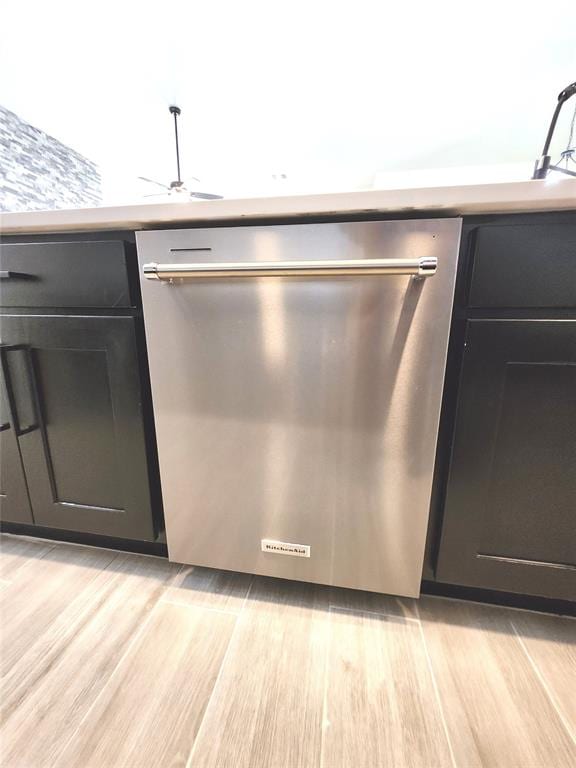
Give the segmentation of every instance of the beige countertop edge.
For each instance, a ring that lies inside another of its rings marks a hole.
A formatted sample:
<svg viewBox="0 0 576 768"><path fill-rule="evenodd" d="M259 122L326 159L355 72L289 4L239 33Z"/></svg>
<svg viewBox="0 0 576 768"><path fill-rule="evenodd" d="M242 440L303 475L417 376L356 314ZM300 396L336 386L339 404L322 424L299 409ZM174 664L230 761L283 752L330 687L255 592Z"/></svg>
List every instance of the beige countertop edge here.
<svg viewBox="0 0 576 768"><path fill-rule="evenodd" d="M164 203L49 211L0 213L0 234L25 234L122 229L136 230L167 225L248 219L309 217L326 215L367 214L397 214L426 213L432 215L451 215L576 210L576 179L548 180L476 185L390 190L376 190L276 197L227 199L211 201L192 201L188 203Z"/></svg>

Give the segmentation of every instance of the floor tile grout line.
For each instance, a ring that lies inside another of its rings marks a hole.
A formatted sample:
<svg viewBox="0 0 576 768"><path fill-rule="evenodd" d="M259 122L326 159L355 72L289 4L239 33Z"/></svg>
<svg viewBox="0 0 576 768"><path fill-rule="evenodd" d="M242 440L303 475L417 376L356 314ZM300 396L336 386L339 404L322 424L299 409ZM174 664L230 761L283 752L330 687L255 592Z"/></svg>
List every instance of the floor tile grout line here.
<svg viewBox="0 0 576 768"><path fill-rule="evenodd" d="M235 615L235 623L230 637L215 680L207 702L193 743L184 768L191 768L193 756L201 734L206 721L206 717L216 690L218 686L231 649L235 640L240 619L244 611L244 609L251 593L254 582L254 577L252 577L241 607L239 613Z"/></svg>
<svg viewBox="0 0 576 768"><path fill-rule="evenodd" d="M143 634L145 629L149 624L155 612L160 604L160 600L158 599L146 618L135 632L118 661L110 673L108 679L79 723L58 753L58 761L62 757L77 735L103 695L115 677L124 661L135 646L137 642Z"/></svg>
<svg viewBox="0 0 576 768"><path fill-rule="evenodd" d="M330 722L327 719L328 703L327 699L328 689L329 666L332 646L332 608L329 602L328 607L328 614L327 647L325 659L324 678L323 700L322 709L320 744L320 755L319 768L323 768L324 760L325 732Z"/></svg>
<svg viewBox="0 0 576 768"><path fill-rule="evenodd" d="M179 568L178 569L170 581L170 584L166 586L172 587L178 578L186 571L189 566L188 566L184 564L179 564Z"/></svg>
<svg viewBox="0 0 576 768"><path fill-rule="evenodd" d="M414 622L419 622L418 618L411 616L406 616L402 614L396 614L388 612L372 611L362 608L350 608L331 603L329 602L329 610L343 611L353 613L359 613L383 617L386 618L401 619Z"/></svg>
<svg viewBox="0 0 576 768"><path fill-rule="evenodd" d="M560 720L568 735L576 746L576 736L571 725L568 721L543 675L528 649L522 637L518 631L513 621L509 618L509 622L516 637L526 656L533 671Z"/></svg>
<svg viewBox="0 0 576 768"><path fill-rule="evenodd" d="M418 605L416 604L415 609L417 613L419 626L420 635L431 678L436 700L449 750L453 768L457 768L457 764L449 732L447 723L433 666L427 643Z"/></svg>
<svg viewBox="0 0 576 768"><path fill-rule="evenodd" d="M163 601L163 597L169 590L177 585L178 580L187 567L186 565L182 564L171 563L168 559L167 563L175 566L177 565L179 566L175 573L171 576L165 584L159 599Z"/></svg>
<svg viewBox="0 0 576 768"><path fill-rule="evenodd" d="M210 611L211 612L215 612L227 615L238 616L240 615L241 607L238 611L228 610L209 606L211 605L205 605L193 603L188 603L176 600L168 599L162 596L159 601L165 604L173 605L189 609L198 610L198 609Z"/></svg>

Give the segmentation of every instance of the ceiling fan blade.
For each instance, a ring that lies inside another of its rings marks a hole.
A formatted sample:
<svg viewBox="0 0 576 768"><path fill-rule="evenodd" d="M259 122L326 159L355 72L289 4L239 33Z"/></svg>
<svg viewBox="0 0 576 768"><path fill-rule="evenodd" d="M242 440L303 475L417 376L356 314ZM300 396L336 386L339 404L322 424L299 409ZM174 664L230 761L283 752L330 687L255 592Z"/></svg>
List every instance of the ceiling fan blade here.
<svg viewBox="0 0 576 768"><path fill-rule="evenodd" d="M189 193L190 197L200 199L206 200L210 200L223 199L223 196L221 195L209 193L205 193L193 191Z"/></svg>
<svg viewBox="0 0 576 768"><path fill-rule="evenodd" d="M141 196L144 198L157 197L163 197L167 198L171 196L167 193L152 193L154 194L149 194Z"/></svg>
<svg viewBox="0 0 576 768"><path fill-rule="evenodd" d="M165 189L169 189L170 188L166 185L152 179L146 177L138 176L137 179L145 181L154 184L161 187Z"/></svg>
<svg viewBox="0 0 576 768"><path fill-rule="evenodd" d="M183 184L187 186L190 183L188 182L194 181L200 183L200 179L194 176L188 176L185 180Z"/></svg>

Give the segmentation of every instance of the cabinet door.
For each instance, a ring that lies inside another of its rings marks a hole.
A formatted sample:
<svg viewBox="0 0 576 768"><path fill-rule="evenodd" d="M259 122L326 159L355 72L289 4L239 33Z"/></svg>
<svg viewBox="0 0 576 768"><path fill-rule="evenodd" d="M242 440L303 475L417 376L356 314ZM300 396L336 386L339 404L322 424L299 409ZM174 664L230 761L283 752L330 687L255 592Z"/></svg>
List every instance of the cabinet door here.
<svg viewBox="0 0 576 768"><path fill-rule="evenodd" d="M468 326L455 433L438 565L437 578L444 582L572 600L576 599L576 321L492 321L472 320Z"/></svg>
<svg viewBox="0 0 576 768"><path fill-rule="evenodd" d="M0 347L0 519L10 521L30 524L34 522L32 515L18 444L17 429L14 420L2 364L4 360L3 348Z"/></svg>
<svg viewBox="0 0 576 768"><path fill-rule="evenodd" d="M70 530L137 539L152 539L154 535L150 500L134 322L130 317L20 316L2 316L2 336L10 345L4 355L6 375L14 396L14 409L21 428L18 440L36 524Z"/></svg>

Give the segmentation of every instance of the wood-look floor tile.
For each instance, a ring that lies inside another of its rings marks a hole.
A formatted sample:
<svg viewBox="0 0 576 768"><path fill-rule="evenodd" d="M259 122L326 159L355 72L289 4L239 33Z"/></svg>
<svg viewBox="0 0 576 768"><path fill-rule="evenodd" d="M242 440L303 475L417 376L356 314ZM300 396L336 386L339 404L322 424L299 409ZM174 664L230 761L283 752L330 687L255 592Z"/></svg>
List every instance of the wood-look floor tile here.
<svg viewBox="0 0 576 768"><path fill-rule="evenodd" d="M89 619L89 615L95 607L96 602L106 596L116 578L116 572L111 568L121 556L117 555L108 568L99 571L95 577L82 590L82 599L73 600L54 615L48 625L34 638L30 637L27 645L21 647L21 653L10 666L6 665L3 675L0 679L0 728L4 726L7 720L25 701L33 692L53 665L57 664L60 656L68 662L67 650L75 635ZM18 586L10 582L9 587L10 591L16 591ZM5 611L1 618L6 618Z"/></svg>
<svg viewBox="0 0 576 768"><path fill-rule="evenodd" d="M177 571L177 567L161 559L120 554L105 573L110 577L101 582L98 589L85 589L85 598L89 603L83 615L65 610L61 616L15 667L12 674L5 679L1 708L3 728L0 732L4 765L41 767L53 765L66 742L65 734L72 734L107 682L132 639L154 607L168 582Z"/></svg>
<svg viewBox="0 0 576 768"><path fill-rule="evenodd" d="M415 619L417 618L416 600L369 592L335 587L330 590L330 603L332 607L342 608L362 613L369 612Z"/></svg>
<svg viewBox="0 0 576 768"><path fill-rule="evenodd" d="M449 768L453 765L422 637L419 623L398 617L332 609L331 614L331 636L327 678L326 705L322 760L323 768L335 768L397 766L419 768Z"/></svg>
<svg viewBox="0 0 576 768"><path fill-rule="evenodd" d="M527 652L541 675L549 692L568 725L574 738L576 738L576 619L540 615L525 611L515 611L510 613L510 619Z"/></svg>
<svg viewBox="0 0 576 768"><path fill-rule="evenodd" d="M328 591L322 587L270 579L255 578L245 607L238 620L238 625L195 745L188 767L242 768L311 768L320 764L321 730L328 631Z"/></svg>
<svg viewBox="0 0 576 768"><path fill-rule="evenodd" d="M6 581L0 579L1 692L0 697L0 760L3 768L132 768L184 766L188 768L443 768L450 765L444 725L439 721L442 709L458 768L563 768L576 766L576 747L569 735L575 724L576 621L434 598L421 600L422 629L412 600L256 577L246 598L250 577L205 569L182 569L161 559L7 537L12 543Z"/></svg>
<svg viewBox="0 0 576 768"><path fill-rule="evenodd" d="M173 768L185 766L237 618L229 614L159 602L153 612L150 620L124 658L101 695L57 762L58 768Z"/></svg>
<svg viewBox="0 0 576 768"><path fill-rule="evenodd" d="M19 660L42 635L61 612L77 600L82 600L84 591L118 555L114 552L74 546L58 545L51 550L31 568L23 568L18 580L0 593L0 619L3 630L1 634L0 675L5 676Z"/></svg>
<svg viewBox="0 0 576 768"><path fill-rule="evenodd" d="M50 550L54 548L55 544L47 541L28 539L4 534L0 536L0 580L5 580L9 581L13 579L21 568L31 561L35 561L44 557Z"/></svg>
<svg viewBox="0 0 576 768"><path fill-rule="evenodd" d="M165 595L165 600L191 606L204 607L238 613L241 609L252 579L251 575L199 567L185 567Z"/></svg>
<svg viewBox="0 0 576 768"><path fill-rule="evenodd" d="M457 765L469 768L476 766L500 766L504 768L573 768L576 763L576 746L570 737L513 630L509 618L514 612L455 601L423 598L419 605L427 646L436 680Z"/></svg>

